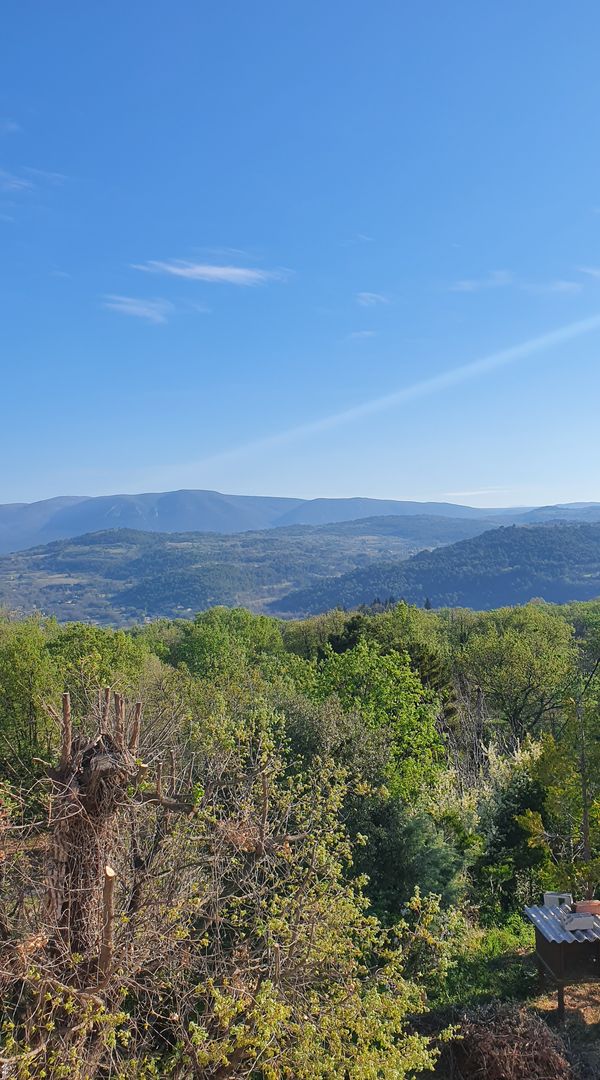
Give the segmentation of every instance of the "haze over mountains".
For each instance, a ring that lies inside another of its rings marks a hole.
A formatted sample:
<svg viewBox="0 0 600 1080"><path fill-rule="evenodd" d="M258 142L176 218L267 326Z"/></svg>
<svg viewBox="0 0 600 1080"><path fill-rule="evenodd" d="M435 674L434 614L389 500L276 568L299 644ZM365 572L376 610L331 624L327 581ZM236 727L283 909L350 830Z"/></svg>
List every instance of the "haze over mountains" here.
<svg viewBox="0 0 600 1080"><path fill-rule="evenodd" d="M298 524L321 524L384 515L432 514L454 517L486 517L495 511L477 511L472 508L443 503L420 503L360 498L303 500L283 497L229 495L212 491L183 490L174 492L92 497L60 497L29 504L0 505L0 552L14 551L56 540L108 529L125 528L159 532L215 532L229 534L283 527Z"/></svg>
<svg viewBox="0 0 600 1080"><path fill-rule="evenodd" d="M443 502L422 502L360 498L320 499L234 495L202 490L181 490L162 493L122 494L94 497L63 496L36 502L0 505L0 553L15 551L57 540L115 528L125 528L156 532L215 532L229 534L302 524L315 525L389 515L399 516L428 515L456 518L491 519L498 524L521 523L552 518L594 521L600 517L600 504L571 504L562 507L522 508L479 508Z"/></svg>
<svg viewBox="0 0 600 1080"><path fill-rule="evenodd" d="M523 602L537 596L552 601L594 598L600 594L600 504L508 510L479 510L463 506L358 499L301 501L183 491L160 495L118 496L95 499L58 499L36 504L0 507L5 546L15 546L18 537L64 532L107 521L114 527L66 537L0 557L0 605L22 614L35 611L56 615L60 620L85 619L118 626L157 616L190 617L194 612L220 603L289 617L320 612L335 606L352 607L394 597L421 604L483 608ZM270 527L232 532L235 523L269 519ZM288 523L296 516L318 519L329 514L336 519L323 524ZM190 531L187 524L198 519L210 523L212 531ZM359 516L375 506L384 511L377 516ZM126 521L143 522L148 528L123 527ZM446 514L422 513L432 506Z"/></svg>

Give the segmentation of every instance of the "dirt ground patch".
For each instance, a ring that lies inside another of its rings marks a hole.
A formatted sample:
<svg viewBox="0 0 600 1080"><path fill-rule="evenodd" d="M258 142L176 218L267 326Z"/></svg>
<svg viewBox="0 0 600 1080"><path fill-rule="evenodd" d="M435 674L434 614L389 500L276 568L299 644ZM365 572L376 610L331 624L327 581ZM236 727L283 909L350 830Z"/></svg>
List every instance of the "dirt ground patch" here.
<svg viewBox="0 0 600 1080"><path fill-rule="evenodd" d="M530 1002L530 1007L554 1029L561 1034L568 1048L569 1054L580 1080L600 1080L600 981L595 980L565 987L565 1020L563 1025L559 1024L557 1018L557 1002L556 993L549 985L548 990Z"/></svg>
<svg viewBox="0 0 600 1080"><path fill-rule="evenodd" d="M563 1040L568 1058L572 1066L576 1080L600 1080L600 980L588 980L565 988L565 1021L561 1024L558 1019L556 990L549 981L542 992L522 1004L523 1008L535 1014L548 1024L549 1028ZM467 1080L459 1068L451 1047L443 1052L434 1075L441 1080ZM450 1024L460 1027L461 1010L454 1008L445 1013L426 1017L422 1033L433 1033ZM546 1080L556 1080L550 1074ZM526 1075L521 1080L530 1080Z"/></svg>

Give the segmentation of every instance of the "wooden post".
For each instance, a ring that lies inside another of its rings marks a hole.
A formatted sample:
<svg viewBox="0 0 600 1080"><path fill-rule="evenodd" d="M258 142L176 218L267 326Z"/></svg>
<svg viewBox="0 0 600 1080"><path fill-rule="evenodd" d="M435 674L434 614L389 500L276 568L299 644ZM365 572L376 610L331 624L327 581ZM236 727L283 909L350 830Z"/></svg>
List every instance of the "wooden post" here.
<svg viewBox="0 0 600 1080"><path fill-rule="evenodd" d="M72 722L70 697L69 693L62 694L62 736L60 766L62 770L66 770L69 764L71 756L72 734Z"/></svg>
<svg viewBox="0 0 600 1080"><path fill-rule="evenodd" d="M102 728L106 729L108 721L110 706L110 687L106 687L104 690L104 698L102 710Z"/></svg>
<svg viewBox="0 0 600 1080"><path fill-rule="evenodd" d="M129 741L129 748L136 756L139 746L142 708L142 701L136 701L134 715Z"/></svg>
<svg viewBox="0 0 600 1080"><path fill-rule="evenodd" d="M564 989L564 985L562 982L558 984L557 994L558 1004L557 1013L559 1022L564 1022L565 1016L565 1004Z"/></svg>
<svg viewBox="0 0 600 1080"><path fill-rule="evenodd" d="M103 918L102 937L98 968L99 982L107 979L110 974L112 964L113 948L114 895L115 880L116 876L114 869L106 864L103 891Z"/></svg>
<svg viewBox="0 0 600 1080"><path fill-rule="evenodd" d="M114 711L115 717L114 730L115 742L120 750L124 749L124 725L125 703L123 697L115 691L114 696Z"/></svg>

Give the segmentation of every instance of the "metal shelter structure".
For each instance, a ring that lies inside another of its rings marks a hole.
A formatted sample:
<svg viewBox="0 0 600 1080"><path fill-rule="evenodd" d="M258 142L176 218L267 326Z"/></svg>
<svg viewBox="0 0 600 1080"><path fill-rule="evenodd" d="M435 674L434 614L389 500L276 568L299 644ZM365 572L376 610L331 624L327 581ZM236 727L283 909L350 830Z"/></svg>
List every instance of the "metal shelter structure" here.
<svg viewBox="0 0 600 1080"><path fill-rule="evenodd" d="M546 972L557 985L558 995L558 1013L561 1021L564 1017L564 990L566 985L580 982L584 976L594 972L600 975L600 917L593 916L593 928L570 931L566 929L561 918L561 908L542 905L540 906L526 906L524 910L526 916L535 928L535 943L536 959L540 973Z"/></svg>

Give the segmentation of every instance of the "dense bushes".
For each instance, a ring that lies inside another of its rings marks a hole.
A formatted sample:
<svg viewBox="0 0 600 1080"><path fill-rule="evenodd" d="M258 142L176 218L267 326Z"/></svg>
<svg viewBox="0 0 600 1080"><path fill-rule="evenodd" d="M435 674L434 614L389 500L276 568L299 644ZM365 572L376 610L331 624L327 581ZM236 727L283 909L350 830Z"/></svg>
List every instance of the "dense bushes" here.
<svg viewBox="0 0 600 1080"><path fill-rule="evenodd" d="M425 1008L463 1005L496 997L527 996L532 982L521 957L531 941L516 913L524 902L554 884L592 892L600 879L600 801L598 748L597 621L593 611L533 607L485 614L423 612L401 605L379 614L330 615L285 626L240 610L213 609L189 623L162 621L128 633L36 620L0 622L0 823L3 839L0 965L8 1006L2 1053L16 1077L152 1077L332 1078L411 1077L432 1065L436 1050L412 1023ZM93 975L95 958L69 955L45 913L49 844L66 787L55 765L61 752L57 713L63 690L69 691L76 732L108 734L96 688L108 685L129 701L144 699L143 741L126 768L128 779L106 842L116 875L113 967L105 983Z"/></svg>

